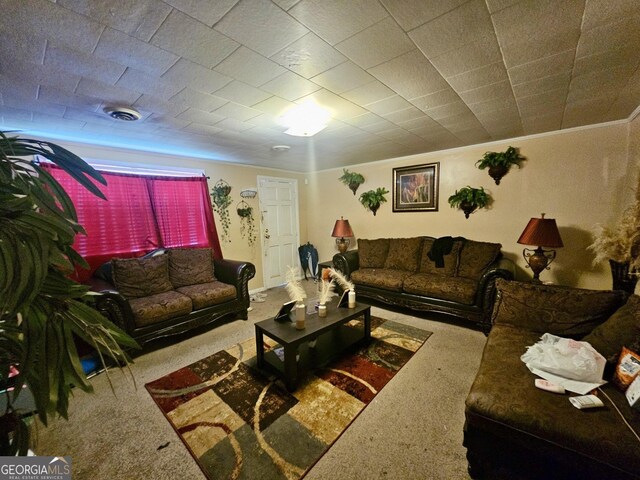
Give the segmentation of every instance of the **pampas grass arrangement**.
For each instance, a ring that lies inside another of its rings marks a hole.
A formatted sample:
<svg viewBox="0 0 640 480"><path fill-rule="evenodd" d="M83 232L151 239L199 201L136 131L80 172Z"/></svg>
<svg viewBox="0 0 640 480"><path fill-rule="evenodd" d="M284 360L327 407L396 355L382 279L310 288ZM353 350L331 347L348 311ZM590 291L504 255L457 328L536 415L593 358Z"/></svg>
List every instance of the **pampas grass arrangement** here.
<svg viewBox="0 0 640 480"><path fill-rule="evenodd" d="M288 269L285 278L287 281L285 288L291 300L296 302L297 304L304 303L304 299L306 298L306 293L301 285L297 275L297 269L288 265Z"/></svg>
<svg viewBox="0 0 640 480"><path fill-rule="evenodd" d="M355 290L355 285L349 280L340 272L332 268L328 269L330 275L344 291Z"/></svg>
<svg viewBox="0 0 640 480"><path fill-rule="evenodd" d="M633 205L626 209L619 224L613 227L607 227L599 224L595 226L593 234L594 240L592 244L586 248L592 251L595 255L593 262L594 265L611 260L620 263L629 263L632 269L640 269L640 195L636 192L636 200Z"/></svg>
<svg viewBox="0 0 640 480"><path fill-rule="evenodd" d="M335 286L335 281L332 279L329 281L322 279L321 280L319 292L319 304L322 305L326 304L333 296L338 295L333 291Z"/></svg>

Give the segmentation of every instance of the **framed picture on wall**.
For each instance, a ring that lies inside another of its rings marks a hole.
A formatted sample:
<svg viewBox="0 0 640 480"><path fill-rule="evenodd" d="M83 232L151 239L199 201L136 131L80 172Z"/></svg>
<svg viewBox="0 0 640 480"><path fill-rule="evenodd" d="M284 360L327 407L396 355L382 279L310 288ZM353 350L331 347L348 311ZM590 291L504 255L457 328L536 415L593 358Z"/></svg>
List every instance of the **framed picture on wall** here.
<svg viewBox="0 0 640 480"><path fill-rule="evenodd" d="M399 212L432 211L438 211L439 181L439 162L434 163L395 168L393 170L393 212Z"/></svg>

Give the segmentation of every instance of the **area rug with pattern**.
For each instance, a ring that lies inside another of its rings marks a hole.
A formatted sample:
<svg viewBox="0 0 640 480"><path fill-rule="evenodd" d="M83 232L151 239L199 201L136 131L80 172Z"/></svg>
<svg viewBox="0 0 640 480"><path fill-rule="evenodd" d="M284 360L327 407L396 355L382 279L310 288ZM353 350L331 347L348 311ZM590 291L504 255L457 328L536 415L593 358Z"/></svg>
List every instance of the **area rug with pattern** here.
<svg viewBox="0 0 640 480"><path fill-rule="evenodd" d="M372 316L372 340L369 344L346 352L337 359L305 376L294 392L288 392L280 380L256 368L255 339L249 339L144 385L209 479L299 479L308 471L374 397L409 360L430 336L431 332ZM265 349L279 349L279 345L265 336ZM362 328L362 318L346 324L351 328Z"/></svg>

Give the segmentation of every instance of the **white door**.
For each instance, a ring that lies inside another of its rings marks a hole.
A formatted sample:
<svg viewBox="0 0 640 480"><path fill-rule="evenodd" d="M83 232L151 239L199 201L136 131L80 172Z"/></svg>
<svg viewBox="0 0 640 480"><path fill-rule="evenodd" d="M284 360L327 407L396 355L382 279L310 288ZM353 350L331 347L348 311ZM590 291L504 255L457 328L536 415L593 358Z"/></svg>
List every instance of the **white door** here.
<svg viewBox="0 0 640 480"><path fill-rule="evenodd" d="M264 283L265 288L271 288L286 283L285 277L288 266L299 267L299 259L298 250L299 242L298 201L298 189L297 180L293 179L258 176L258 193L262 218L261 224Z"/></svg>

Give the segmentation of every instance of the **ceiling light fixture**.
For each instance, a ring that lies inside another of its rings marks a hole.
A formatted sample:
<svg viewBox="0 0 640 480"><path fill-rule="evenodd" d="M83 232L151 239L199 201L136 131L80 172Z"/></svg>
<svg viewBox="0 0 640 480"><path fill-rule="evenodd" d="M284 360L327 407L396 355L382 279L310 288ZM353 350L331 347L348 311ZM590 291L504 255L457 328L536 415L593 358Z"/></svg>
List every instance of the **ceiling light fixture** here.
<svg viewBox="0 0 640 480"><path fill-rule="evenodd" d="M118 120L129 121L135 121L141 119L141 114L134 109L127 107L114 106L116 107L105 107L104 112L113 118Z"/></svg>
<svg viewBox="0 0 640 480"><path fill-rule="evenodd" d="M280 119L281 123L288 128L284 133L294 136L303 136L307 137L315 135L326 127L331 117L330 112L321 107L311 100L307 100L286 112Z"/></svg>

